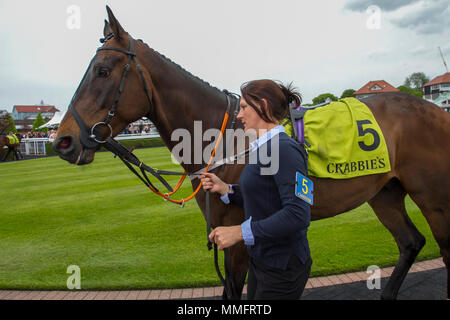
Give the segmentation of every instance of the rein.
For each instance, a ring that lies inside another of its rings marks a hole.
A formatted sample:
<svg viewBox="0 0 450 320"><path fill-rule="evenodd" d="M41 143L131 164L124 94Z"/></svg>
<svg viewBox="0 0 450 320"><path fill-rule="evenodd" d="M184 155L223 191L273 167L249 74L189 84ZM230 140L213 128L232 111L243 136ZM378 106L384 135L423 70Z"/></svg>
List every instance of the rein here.
<svg viewBox="0 0 450 320"><path fill-rule="evenodd" d="M90 127L87 125L76 110L73 101L80 87L87 75L92 65L93 59L85 73L70 103L69 108L80 129L80 141L83 146L88 149L95 149L101 145L116 156L154 193L161 197L166 201L184 206L186 202L194 198L198 193L202 186L201 181L193 193L186 198L178 200L171 198L180 188L187 176L197 176L208 172L217 149L222 139L230 117L231 101L230 96L234 95L225 90L224 92L227 100L227 108L222 123L219 136L217 139L206 168L200 172L195 173L163 171L151 168L138 159L133 153L113 138L113 129L110 123L115 114L120 97L123 91L128 74L131 68L131 62L134 61L143 84L145 92L151 108L154 107L146 81L136 55L134 47L134 39L129 35L130 43L129 50L125 50L121 48L104 46L97 49L97 53L104 50L110 50L119 52L127 55L128 59L123 73L118 92L116 94L112 105L105 120L97 123ZM224 287L225 292L228 298L237 297L231 275L231 263L228 249L224 249L225 279L221 273L218 264L218 251L217 246L214 242L214 261L216 271ZM212 250L212 243L208 240L211 230L210 193L208 189L206 192L206 214L207 226L208 250ZM148 177L147 172L157 178L170 192L168 193L163 193L154 186ZM181 177L174 189L166 182L162 175L179 175ZM236 105L232 120L231 128L234 128L237 116L239 112L239 98L237 98ZM102 134L98 128L102 126L109 129L109 134L106 138L102 138ZM100 41L104 44L113 37L112 33ZM141 174L132 166L140 168Z"/></svg>

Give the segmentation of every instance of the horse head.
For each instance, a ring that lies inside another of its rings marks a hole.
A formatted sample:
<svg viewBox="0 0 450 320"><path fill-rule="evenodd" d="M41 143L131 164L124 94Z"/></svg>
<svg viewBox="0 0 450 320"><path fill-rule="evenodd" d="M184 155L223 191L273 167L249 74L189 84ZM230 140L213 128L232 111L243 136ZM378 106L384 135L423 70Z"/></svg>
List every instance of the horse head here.
<svg viewBox="0 0 450 320"><path fill-rule="evenodd" d="M152 108L152 98L151 94L153 86L149 73L139 65L134 47L141 45L131 37L122 27L108 6L106 6L109 21L105 20L104 32L103 46L98 49L90 64L73 97L66 114L59 127L53 148L61 158L73 164L82 165L92 163L95 153L105 141L107 137L113 137L119 134L129 124L149 114Z"/></svg>

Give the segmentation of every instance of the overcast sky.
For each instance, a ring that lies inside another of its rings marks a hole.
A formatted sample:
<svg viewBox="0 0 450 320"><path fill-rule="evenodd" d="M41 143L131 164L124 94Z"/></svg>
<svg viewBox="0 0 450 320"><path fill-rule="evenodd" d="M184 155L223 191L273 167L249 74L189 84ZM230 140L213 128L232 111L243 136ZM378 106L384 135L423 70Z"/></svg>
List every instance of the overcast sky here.
<svg viewBox="0 0 450 320"><path fill-rule="evenodd" d="M103 20L107 17L105 5L109 4L122 26L135 38L141 38L152 47L192 73L219 88L237 92L242 83L252 79L268 78L295 83L307 104L320 93L330 92L338 96L346 89L351 88L357 90L369 81L383 79L395 86L401 85L407 76L414 72L424 72L431 79L446 72L437 49L439 45L450 66L450 0L325 0L311 1L289 0L151 0L147 1L129 0L125 1L111 0L43 0L35 1L13 0L0 0L0 109L11 111L14 105L38 104L42 100L64 111L99 44L98 39L102 36ZM80 10L80 29L76 28L75 12L67 9L74 5Z"/></svg>

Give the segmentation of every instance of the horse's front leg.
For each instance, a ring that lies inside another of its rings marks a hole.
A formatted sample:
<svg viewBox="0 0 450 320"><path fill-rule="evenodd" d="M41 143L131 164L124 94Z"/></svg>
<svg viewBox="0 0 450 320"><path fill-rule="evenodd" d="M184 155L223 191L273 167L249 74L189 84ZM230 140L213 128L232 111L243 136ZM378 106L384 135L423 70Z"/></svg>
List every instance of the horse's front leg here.
<svg viewBox="0 0 450 320"><path fill-rule="evenodd" d="M21 149L17 149L17 155L21 157L20 158L21 159L23 160L24 158L20 150ZM19 159L19 158L17 158L18 161Z"/></svg>
<svg viewBox="0 0 450 320"><path fill-rule="evenodd" d="M239 300L241 299L247 273L248 269L248 255L246 247L242 241L229 249L230 255L231 273L232 291L232 295L231 300ZM227 295L224 288L223 299L227 301Z"/></svg>
<svg viewBox="0 0 450 320"><path fill-rule="evenodd" d="M231 277L229 284L231 281L231 297L227 297L225 289L223 293L223 299L237 300L241 299L243 289L248 269L248 254L247 249L243 241L242 241L229 248L230 261ZM244 217L243 210L235 206L223 206L224 211L222 211L223 217L223 225L228 226L240 225L243 221Z"/></svg>
<svg viewBox="0 0 450 320"><path fill-rule="evenodd" d="M6 160L9 155L11 151L12 150L8 148L8 151L2 159L2 162L6 161Z"/></svg>
<svg viewBox="0 0 450 320"><path fill-rule="evenodd" d="M232 295L229 299L236 300L241 299L243 289L248 267L248 256L247 249L244 243L241 242L229 248L230 262L232 288ZM222 202L218 194L210 194L210 219L212 228L223 226L231 226L240 225L244 220L244 213L239 207L231 205L227 205ZM205 218L207 218L207 214L205 196L205 192L199 192L196 197L198 203L204 214ZM227 295L224 288L223 297L224 299L228 299ZM194 184L193 183L194 189L198 186Z"/></svg>

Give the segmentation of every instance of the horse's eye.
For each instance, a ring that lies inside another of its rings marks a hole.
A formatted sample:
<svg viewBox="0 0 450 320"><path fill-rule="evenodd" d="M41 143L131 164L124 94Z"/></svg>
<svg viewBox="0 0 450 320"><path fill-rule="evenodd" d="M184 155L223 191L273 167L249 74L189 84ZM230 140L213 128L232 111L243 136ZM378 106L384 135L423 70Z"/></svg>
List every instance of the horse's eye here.
<svg viewBox="0 0 450 320"><path fill-rule="evenodd" d="M107 78L110 74L110 72L108 68L101 67L103 68L99 68L97 72L98 77Z"/></svg>

